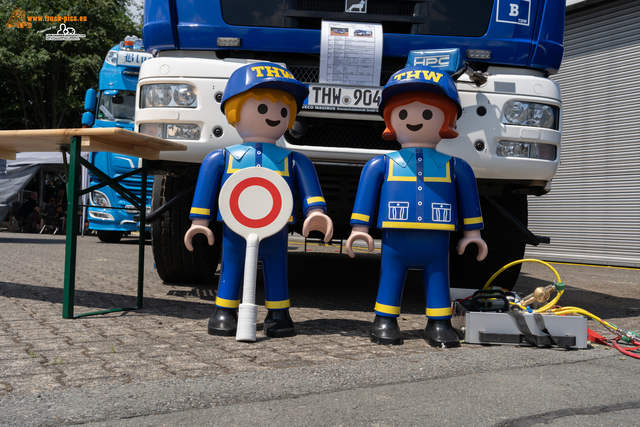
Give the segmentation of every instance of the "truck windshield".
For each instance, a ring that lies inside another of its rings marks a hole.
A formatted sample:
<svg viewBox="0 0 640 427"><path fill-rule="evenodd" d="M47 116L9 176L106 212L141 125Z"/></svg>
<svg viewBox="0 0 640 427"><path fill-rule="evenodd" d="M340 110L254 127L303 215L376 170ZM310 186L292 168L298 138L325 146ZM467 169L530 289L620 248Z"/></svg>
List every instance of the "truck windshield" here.
<svg viewBox="0 0 640 427"><path fill-rule="evenodd" d="M101 93L97 115L97 120L129 122L134 123L135 104L135 99L136 95L135 91L120 90L117 95L107 95L103 92Z"/></svg>
<svg viewBox="0 0 640 427"><path fill-rule="evenodd" d="M469 37L480 37L486 33L494 5L494 0L434 0L424 1L368 0L367 5L366 16L382 22L385 33L416 34ZM322 19L335 20L345 20L345 0L329 0L325 1L309 0L221 0L223 19L230 25L312 29L320 29ZM352 13L352 20L361 20L362 14Z"/></svg>

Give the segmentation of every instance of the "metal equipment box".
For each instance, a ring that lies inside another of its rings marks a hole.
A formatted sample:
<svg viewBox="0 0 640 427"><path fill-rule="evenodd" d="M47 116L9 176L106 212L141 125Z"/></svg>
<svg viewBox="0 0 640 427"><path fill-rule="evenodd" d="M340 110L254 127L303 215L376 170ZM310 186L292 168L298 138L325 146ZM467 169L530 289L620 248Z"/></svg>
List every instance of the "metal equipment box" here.
<svg viewBox="0 0 640 427"><path fill-rule="evenodd" d="M460 336L466 343L481 344L504 344L530 346L525 339L525 334L515 318L507 312L489 311L470 311L459 301L472 295L476 291L472 289L452 289L452 295L453 313L452 324ZM540 315L548 334L542 331L533 314L525 312L522 316L532 335L539 340L539 345L555 345L549 335L571 345L565 345L570 348L587 348L587 318L579 316Z"/></svg>

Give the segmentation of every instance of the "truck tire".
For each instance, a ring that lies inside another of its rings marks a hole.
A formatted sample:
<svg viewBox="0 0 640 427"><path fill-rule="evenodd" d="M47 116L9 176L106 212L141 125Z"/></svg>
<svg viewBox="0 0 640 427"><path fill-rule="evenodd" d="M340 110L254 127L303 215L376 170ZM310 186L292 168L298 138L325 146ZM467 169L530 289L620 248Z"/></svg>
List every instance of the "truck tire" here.
<svg viewBox="0 0 640 427"><path fill-rule="evenodd" d="M153 255L157 271L161 279L167 283L213 283L216 270L219 262L222 237L222 225L215 220L210 222L210 229L214 232L215 242L213 246L209 245L205 236L201 234L194 236L193 241L194 251L188 251L183 241L184 235L191 225L189 214L193 198L192 192L170 209L157 221L151 224L151 235ZM158 177L154 180L152 198L152 211L154 211L166 202L170 200L182 191L194 185L197 179L190 179L186 175L175 177L167 176L162 178Z"/></svg>
<svg viewBox="0 0 640 427"><path fill-rule="evenodd" d="M481 289L494 273L505 265L513 261L523 258L526 244L521 233L498 211L485 198L481 196L481 206L485 228L480 232L488 247L488 256L481 262L476 261L477 251L476 245L469 245L463 255L457 255L456 246L462 236L461 232L451 233L450 252L450 279L451 287L462 288ZM527 225L527 195L506 193L501 198L493 198L498 204L517 218L523 225ZM515 286L519 275L521 265L516 265L504 271L492 282L490 286L498 286L510 290Z"/></svg>
<svg viewBox="0 0 640 427"><path fill-rule="evenodd" d="M123 236L123 232L121 231L114 231L98 230L97 233L98 237L102 242L107 243L116 243L120 242L120 241Z"/></svg>

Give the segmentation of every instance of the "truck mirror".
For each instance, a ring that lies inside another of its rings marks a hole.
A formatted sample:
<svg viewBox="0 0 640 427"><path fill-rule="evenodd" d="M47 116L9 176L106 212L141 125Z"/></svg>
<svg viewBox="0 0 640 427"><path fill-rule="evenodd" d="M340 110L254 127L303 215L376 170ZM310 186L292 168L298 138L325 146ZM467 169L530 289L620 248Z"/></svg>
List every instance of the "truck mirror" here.
<svg viewBox="0 0 640 427"><path fill-rule="evenodd" d="M85 100L84 107L86 111L90 111L91 112L95 111L97 99L97 93L95 89L91 88L89 89L88 89L85 96Z"/></svg>
<svg viewBox="0 0 640 427"><path fill-rule="evenodd" d="M86 111L82 116L82 120L81 122L83 126L89 127L93 126L94 122L94 116L92 112Z"/></svg>
<svg viewBox="0 0 640 427"><path fill-rule="evenodd" d="M112 103L115 104L121 104L125 101L124 100L122 95L112 96Z"/></svg>

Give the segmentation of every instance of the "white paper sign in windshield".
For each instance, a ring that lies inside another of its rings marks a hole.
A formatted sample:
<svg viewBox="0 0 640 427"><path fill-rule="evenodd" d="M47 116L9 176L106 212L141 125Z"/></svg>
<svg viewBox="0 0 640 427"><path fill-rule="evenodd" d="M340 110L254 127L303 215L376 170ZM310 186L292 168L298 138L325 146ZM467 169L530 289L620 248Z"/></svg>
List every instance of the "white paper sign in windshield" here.
<svg viewBox="0 0 640 427"><path fill-rule="evenodd" d="M310 94L303 108L314 110L368 112L376 112L381 90L380 83L382 56L383 33L381 24L323 21L322 26L319 84L309 83Z"/></svg>

